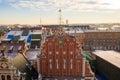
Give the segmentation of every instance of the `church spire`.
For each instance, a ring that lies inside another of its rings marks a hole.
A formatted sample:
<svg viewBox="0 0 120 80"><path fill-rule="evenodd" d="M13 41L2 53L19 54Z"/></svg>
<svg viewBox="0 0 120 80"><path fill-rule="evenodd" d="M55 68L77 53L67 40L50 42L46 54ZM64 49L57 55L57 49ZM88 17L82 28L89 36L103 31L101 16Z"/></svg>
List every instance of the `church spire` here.
<svg viewBox="0 0 120 80"><path fill-rule="evenodd" d="M4 47L0 49L1 53L2 53L1 58L7 58L6 54L5 53L5 46L2 46Z"/></svg>
<svg viewBox="0 0 120 80"><path fill-rule="evenodd" d="M59 23L60 27L62 23L62 18L61 14L62 10L60 9L58 10L59 14Z"/></svg>

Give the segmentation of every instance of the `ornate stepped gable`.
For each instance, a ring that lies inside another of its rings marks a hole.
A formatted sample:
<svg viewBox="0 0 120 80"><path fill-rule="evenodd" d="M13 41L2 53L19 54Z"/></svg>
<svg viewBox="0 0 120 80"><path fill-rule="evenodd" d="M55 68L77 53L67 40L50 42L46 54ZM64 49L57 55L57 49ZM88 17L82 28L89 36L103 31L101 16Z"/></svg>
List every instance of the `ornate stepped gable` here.
<svg viewBox="0 0 120 80"><path fill-rule="evenodd" d="M40 71L39 71L42 75L43 79L47 79L52 80L56 79L58 80L62 80L66 79L71 80L84 78L86 80L92 80L93 78L93 73L92 73L88 63L84 58L81 52L81 47L77 42L75 37L74 36L66 35L65 35L59 31L58 33L57 33L53 36L48 36L45 41L45 42L42 46L40 57L40 61L39 59L40 65Z"/></svg>

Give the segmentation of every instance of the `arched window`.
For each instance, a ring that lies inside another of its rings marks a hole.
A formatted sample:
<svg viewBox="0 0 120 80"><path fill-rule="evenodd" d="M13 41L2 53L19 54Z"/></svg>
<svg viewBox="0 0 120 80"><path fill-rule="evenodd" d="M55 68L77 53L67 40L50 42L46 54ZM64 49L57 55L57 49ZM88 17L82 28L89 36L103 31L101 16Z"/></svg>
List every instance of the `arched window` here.
<svg viewBox="0 0 120 80"><path fill-rule="evenodd" d="M5 76L3 74L1 77L1 80L5 80Z"/></svg>
<svg viewBox="0 0 120 80"><path fill-rule="evenodd" d="M9 75L7 75L7 80L11 80L11 76Z"/></svg>

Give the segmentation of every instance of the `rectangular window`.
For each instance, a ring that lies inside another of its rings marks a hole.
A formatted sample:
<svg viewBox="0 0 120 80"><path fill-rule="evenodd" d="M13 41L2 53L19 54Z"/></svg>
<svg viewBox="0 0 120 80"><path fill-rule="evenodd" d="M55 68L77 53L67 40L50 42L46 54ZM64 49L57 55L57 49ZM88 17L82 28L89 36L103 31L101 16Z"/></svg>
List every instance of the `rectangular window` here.
<svg viewBox="0 0 120 80"><path fill-rule="evenodd" d="M50 50L49 52L50 56L52 53Z"/></svg>
<svg viewBox="0 0 120 80"><path fill-rule="evenodd" d="M64 54L66 54L65 50L63 53Z"/></svg>
<svg viewBox="0 0 120 80"><path fill-rule="evenodd" d="M56 65L57 69L59 68L58 63L58 58L56 61L56 62L57 67Z"/></svg>
<svg viewBox="0 0 120 80"><path fill-rule="evenodd" d="M79 62L77 62L77 72L81 71L80 70Z"/></svg>
<svg viewBox="0 0 120 80"><path fill-rule="evenodd" d="M52 64L50 62L50 69L52 69Z"/></svg>
<svg viewBox="0 0 120 80"><path fill-rule="evenodd" d="M73 67L73 60L71 58L70 62L71 66L71 70Z"/></svg>
<svg viewBox="0 0 120 80"><path fill-rule="evenodd" d="M49 59L50 67L51 70L52 68L52 59Z"/></svg>
<svg viewBox="0 0 120 80"><path fill-rule="evenodd" d="M46 61L42 61L42 69L43 73L46 73Z"/></svg>
<svg viewBox="0 0 120 80"><path fill-rule="evenodd" d="M59 54L58 50L57 52L56 50L56 54Z"/></svg>
<svg viewBox="0 0 120 80"><path fill-rule="evenodd" d="M73 54L72 50L70 53L71 54Z"/></svg>
<svg viewBox="0 0 120 80"><path fill-rule="evenodd" d="M66 61L67 60L63 59L64 64L63 67L65 70L66 66Z"/></svg>

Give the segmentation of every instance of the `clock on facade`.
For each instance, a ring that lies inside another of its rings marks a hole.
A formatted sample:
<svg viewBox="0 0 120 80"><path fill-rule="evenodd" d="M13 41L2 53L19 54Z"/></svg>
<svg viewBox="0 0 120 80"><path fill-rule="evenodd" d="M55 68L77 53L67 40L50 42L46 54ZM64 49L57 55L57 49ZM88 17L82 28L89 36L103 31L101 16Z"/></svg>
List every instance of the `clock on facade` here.
<svg viewBox="0 0 120 80"><path fill-rule="evenodd" d="M6 63L1 63L2 68L8 68L8 64Z"/></svg>

